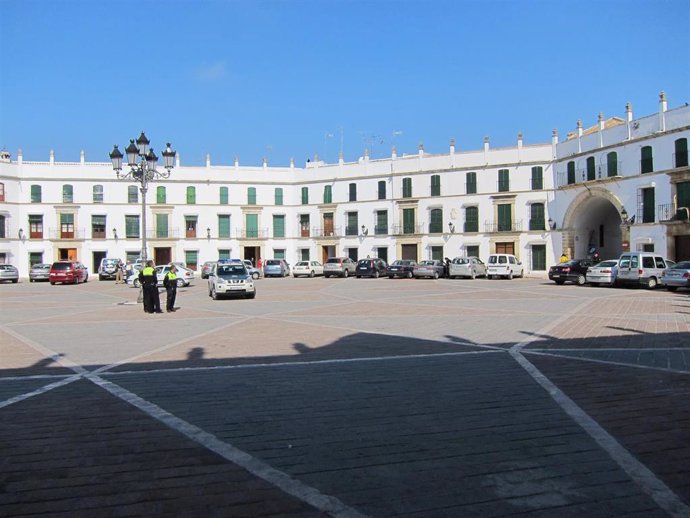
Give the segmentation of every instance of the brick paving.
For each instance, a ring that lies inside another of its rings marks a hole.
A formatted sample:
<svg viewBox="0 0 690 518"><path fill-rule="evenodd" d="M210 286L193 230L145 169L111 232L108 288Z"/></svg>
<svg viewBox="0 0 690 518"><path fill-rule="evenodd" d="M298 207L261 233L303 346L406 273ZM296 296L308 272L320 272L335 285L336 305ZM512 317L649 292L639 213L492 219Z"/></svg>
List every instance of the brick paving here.
<svg viewBox="0 0 690 518"><path fill-rule="evenodd" d="M256 300L210 300L203 280L179 292L177 314L147 315L135 304L136 290L104 281L71 287L24 283L0 286L0 516L552 516L690 516L690 298L689 293L557 286L539 279L455 281L296 279L261 279ZM581 410L609 435L608 443L569 415ZM571 409L536 381L538 374L571 399ZM619 445L640 469L632 469L614 453ZM530 369L515 360L515 353L529 362Z"/></svg>

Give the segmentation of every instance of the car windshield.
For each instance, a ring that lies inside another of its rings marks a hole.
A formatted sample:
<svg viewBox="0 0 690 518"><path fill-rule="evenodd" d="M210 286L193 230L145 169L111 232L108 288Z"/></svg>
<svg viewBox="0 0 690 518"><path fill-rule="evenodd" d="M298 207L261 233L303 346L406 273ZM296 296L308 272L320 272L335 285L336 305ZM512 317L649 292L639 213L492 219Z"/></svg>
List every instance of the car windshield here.
<svg viewBox="0 0 690 518"><path fill-rule="evenodd" d="M243 265L227 265L219 266L217 271L217 275L222 278L227 278L241 276L246 276L246 270Z"/></svg>
<svg viewBox="0 0 690 518"><path fill-rule="evenodd" d="M676 263L673 267L672 265L672 269L690 269L690 261L682 261L678 263Z"/></svg>
<svg viewBox="0 0 690 518"><path fill-rule="evenodd" d="M266 262L266 266L271 266L280 265L280 261L278 260L267 260Z"/></svg>
<svg viewBox="0 0 690 518"><path fill-rule="evenodd" d="M469 259L465 258L456 258L452 261L453 263L454 264L469 264Z"/></svg>
<svg viewBox="0 0 690 518"><path fill-rule="evenodd" d="M295 266L298 267L305 267L309 266L309 263L305 261L299 261L301 262L297 262Z"/></svg>
<svg viewBox="0 0 690 518"><path fill-rule="evenodd" d="M334 264L339 264L341 263L341 259L337 258L329 258L327 261L327 263Z"/></svg>
<svg viewBox="0 0 690 518"><path fill-rule="evenodd" d="M597 264L596 267L611 267L616 266L618 261L616 260L606 260L608 261L603 261Z"/></svg>

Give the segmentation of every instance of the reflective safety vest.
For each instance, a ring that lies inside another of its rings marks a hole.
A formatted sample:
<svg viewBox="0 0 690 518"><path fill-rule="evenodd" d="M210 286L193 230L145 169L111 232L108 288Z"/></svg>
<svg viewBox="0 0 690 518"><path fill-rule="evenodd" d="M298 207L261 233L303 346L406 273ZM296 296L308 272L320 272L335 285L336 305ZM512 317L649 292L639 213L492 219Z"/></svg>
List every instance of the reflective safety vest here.
<svg viewBox="0 0 690 518"><path fill-rule="evenodd" d="M172 281L176 280L177 277L175 273L171 271L168 271L166 275L167 279Z"/></svg>
<svg viewBox="0 0 690 518"><path fill-rule="evenodd" d="M153 267L147 266L142 271L142 275L145 276L154 276L155 274L155 270Z"/></svg>

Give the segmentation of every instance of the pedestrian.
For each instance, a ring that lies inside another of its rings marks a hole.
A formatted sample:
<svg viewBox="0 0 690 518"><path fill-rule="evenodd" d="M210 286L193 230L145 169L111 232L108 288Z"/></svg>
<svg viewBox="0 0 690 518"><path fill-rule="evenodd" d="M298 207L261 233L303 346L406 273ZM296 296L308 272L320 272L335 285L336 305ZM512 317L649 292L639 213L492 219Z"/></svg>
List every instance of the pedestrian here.
<svg viewBox="0 0 690 518"><path fill-rule="evenodd" d="M261 257L259 257L257 263L257 268L261 271L262 271L263 263Z"/></svg>
<svg viewBox="0 0 690 518"><path fill-rule="evenodd" d="M445 257L444 260L443 264L444 270L444 277L450 277L450 268L451 260L447 257Z"/></svg>
<svg viewBox="0 0 690 518"><path fill-rule="evenodd" d="M568 257L566 253L564 252L563 252L560 257L560 263L564 263L568 261Z"/></svg>
<svg viewBox="0 0 690 518"><path fill-rule="evenodd" d="M123 279L123 275L124 265L122 261L123 260L118 260L118 262L116 266L115 279L115 284L119 284L124 282Z"/></svg>
<svg viewBox="0 0 690 518"><path fill-rule="evenodd" d="M177 284L177 278L176 274L177 270L176 266L173 264L170 269L165 275L163 283L166 290L167 297L166 302L166 312L175 312L176 310L174 306L176 298Z"/></svg>
<svg viewBox="0 0 690 518"><path fill-rule="evenodd" d="M145 266L139 274L139 280L142 286L144 311L147 313L162 313L160 306L160 302L157 284L157 278L153 260L148 260Z"/></svg>

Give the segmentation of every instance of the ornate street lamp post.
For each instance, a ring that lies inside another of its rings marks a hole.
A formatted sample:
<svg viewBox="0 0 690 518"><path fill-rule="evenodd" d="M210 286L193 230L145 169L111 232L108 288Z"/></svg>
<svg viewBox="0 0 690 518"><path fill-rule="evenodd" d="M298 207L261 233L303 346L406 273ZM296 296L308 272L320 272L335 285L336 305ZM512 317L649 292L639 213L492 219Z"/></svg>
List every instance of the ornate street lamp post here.
<svg viewBox="0 0 690 518"><path fill-rule="evenodd" d="M156 170L158 158L154 152L149 146L150 142L142 131L141 135L135 140L131 139L129 144L125 150L127 157L127 164L131 169L122 174L122 163L123 155L116 144L110 154L113 167L118 179L138 183L141 196L141 229L142 239L141 260L143 266L148 259L147 252L146 201L146 195L149 183L158 179L165 179L170 176L170 172L174 167L175 151L171 149L171 144L167 143L166 148L162 153L165 171Z"/></svg>

